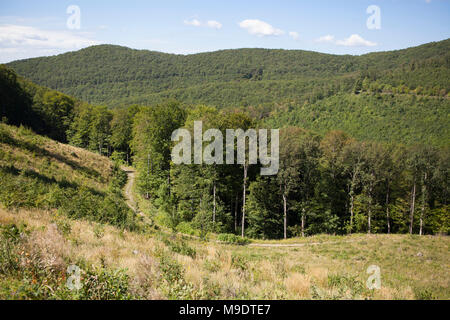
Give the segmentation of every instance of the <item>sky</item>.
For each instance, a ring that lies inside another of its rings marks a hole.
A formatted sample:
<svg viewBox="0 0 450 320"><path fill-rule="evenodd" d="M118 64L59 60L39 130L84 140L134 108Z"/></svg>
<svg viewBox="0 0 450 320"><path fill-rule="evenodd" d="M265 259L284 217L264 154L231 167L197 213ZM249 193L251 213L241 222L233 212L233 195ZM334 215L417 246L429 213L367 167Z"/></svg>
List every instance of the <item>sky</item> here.
<svg viewBox="0 0 450 320"><path fill-rule="evenodd" d="M0 0L0 64L20 59L58 54L100 44L115 44L137 49L143 49L180 54L186 54L236 48L266 48L311 50L325 53L357 55L375 51L395 50L450 38L450 0L279 0L275 1L261 0L167 0L161 1L145 0L39 0Z"/></svg>

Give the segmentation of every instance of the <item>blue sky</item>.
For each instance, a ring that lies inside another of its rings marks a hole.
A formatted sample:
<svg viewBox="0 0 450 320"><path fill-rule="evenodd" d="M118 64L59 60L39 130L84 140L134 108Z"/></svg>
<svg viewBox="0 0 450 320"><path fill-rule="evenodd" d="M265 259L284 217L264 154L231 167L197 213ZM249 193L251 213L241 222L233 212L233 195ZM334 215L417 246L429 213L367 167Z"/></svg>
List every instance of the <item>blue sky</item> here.
<svg viewBox="0 0 450 320"><path fill-rule="evenodd" d="M136 48L183 54L233 48L254 47L310 50L338 54L361 54L369 52L399 49L450 38L450 0L314 0L306 1L296 0L260 1L166 0L162 1L142 0L78 0L63 1L51 0L18 0L10 1L0 0L0 63L24 58L56 54L76 50L90 45L108 43ZM67 28L67 20L73 15L66 12L70 5L79 6L81 19L71 19L80 22L80 29ZM380 19L370 20L379 23L379 28L367 27L367 19L376 12L366 13L367 8L374 5L380 9Z"/></svg>

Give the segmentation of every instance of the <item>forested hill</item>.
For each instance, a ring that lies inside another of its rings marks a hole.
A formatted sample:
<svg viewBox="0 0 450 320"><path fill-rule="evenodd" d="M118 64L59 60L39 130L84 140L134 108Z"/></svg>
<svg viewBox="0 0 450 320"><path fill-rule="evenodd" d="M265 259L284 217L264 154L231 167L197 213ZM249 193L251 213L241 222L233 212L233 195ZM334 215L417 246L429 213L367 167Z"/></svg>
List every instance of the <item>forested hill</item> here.
<svg viewBox="0 0 450 320"><path fill-rule="evenodd" d="M270 105L288 102L301 103L332 95L339 91L351 92L365 79L388 91L403 86L402 90L417 90L428 95L446 95L450 90L450 39L396 51L372 53L360 56L334 55L298 50L247 49L229 50L188 55L175 55L110 45L93 46L85 49L56 56L15 61L9 64L16 72L40 85L49 87L91 103L104 104L109 106L126 105L131 103L148 104L158 103L167 98L175 98L186 103L204 103L221 107L231 106Z"/></svg>

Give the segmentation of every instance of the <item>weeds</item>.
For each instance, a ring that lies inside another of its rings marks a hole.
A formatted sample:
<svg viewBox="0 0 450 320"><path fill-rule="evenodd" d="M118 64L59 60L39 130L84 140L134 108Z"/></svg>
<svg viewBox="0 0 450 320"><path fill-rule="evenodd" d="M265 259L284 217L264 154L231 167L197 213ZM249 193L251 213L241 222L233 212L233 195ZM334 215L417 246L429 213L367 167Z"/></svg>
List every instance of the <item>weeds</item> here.
<svg viewBox="0 0 450 320"><path fill-rule="evenodd" d="M110 270L106 268L94 268L81 261L76 263L82 267L81 283L83 287L79 290L72 290L66 285L67 275L66 271L69 264L68 257L64 254L68 253L67 243L54 223L44 230L36 230L31 232L24 226L9 225L1 227L0 256L0 289L8 298L17 299L98 299L102 300L109 299L133 299L129 286L129 277L124 270ZM9 279L6 283L1 279ZM19 281L11 281L15 278Z"/></svg>

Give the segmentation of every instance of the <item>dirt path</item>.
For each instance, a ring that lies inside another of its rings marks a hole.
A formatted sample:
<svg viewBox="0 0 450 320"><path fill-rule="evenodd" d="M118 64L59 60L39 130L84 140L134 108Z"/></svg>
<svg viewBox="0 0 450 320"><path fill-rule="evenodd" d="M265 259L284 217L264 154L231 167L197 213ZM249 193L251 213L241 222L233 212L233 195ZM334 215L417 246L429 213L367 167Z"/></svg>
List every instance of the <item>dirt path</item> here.
<svg viewBox="0 0 450 320"><path fill-rule="evenodd" d="M336 243L345 243L354 242L358 240L347 240L345 241L330 241L318 242L292 243L286 244L266 243L268 244L260 243L252 243L247 246L256 247L272 247L276 248L281 247L301 247L311 245L333 244Z"/></svg>
<svg viewBox="0 0 450 320"><path fill-rule="evenodd" d="M149 219L143 212L139 210L137 201L135 200L133 190L133 186L135 182L136 170L131 167L122 166L121 169L126 172L128 177L127 182L123 190L126 202L127 205L139 216L143 217L145 223L153 224ZM178 233L178 234L194 239L199 239L201 238L191 235ZM172 233L162 228L161 227L160 231L167 234L172 234Z"/></svg>
<svg viewBox="0 0 450 320"><path fill-rule="evenodd" d="M122 167L121 169L125 171L127 173L128 179L126 184L124 188L124 192L125 198L127 204L133 211L137 211L137 214L143 216L142 212L139 211L137 207L137 203L134 198L132 189L134 184L136 172L134 168L128 167Z"/></svg>

